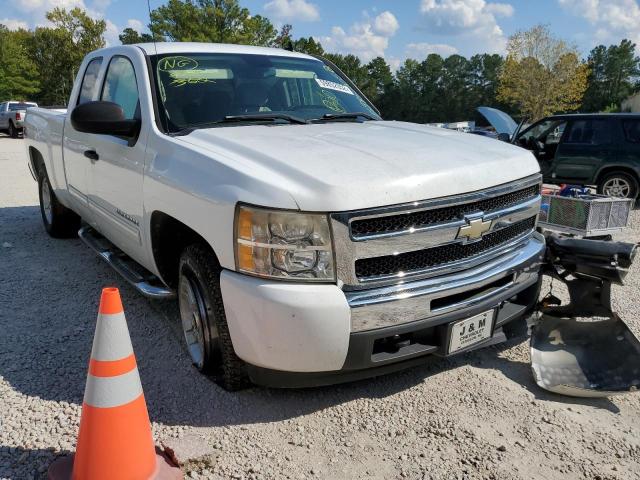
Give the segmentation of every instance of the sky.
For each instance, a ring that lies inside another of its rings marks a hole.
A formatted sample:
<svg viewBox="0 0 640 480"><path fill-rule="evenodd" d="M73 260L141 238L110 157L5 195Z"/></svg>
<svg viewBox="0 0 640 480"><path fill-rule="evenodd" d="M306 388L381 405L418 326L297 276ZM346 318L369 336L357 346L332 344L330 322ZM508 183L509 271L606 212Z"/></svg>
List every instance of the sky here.
<svg viewBox="0 0 640 480"><path fill-rule="evenodd" d="M504 53L509 35L537 24L548 24L555 35L575 44L584 57L595 45L617 43L626 37L640 45L640 0L513 0L509 1L467 0L239 0L253 14L266 15L277 27L289 22L294 26L293 37L312 36L321 42L325 50L344 54L354 53L364 61L382 55L395 69L407 58L422 60L430 53L438 53L445 56L455 53L468 56L478 53ZM107 44L118 45L118 33L128 26L140 31L147 31L148 17L147 0L0 0L0 23L12 28L46 25L45 12L56 6L69 8L79 6L88 10L91 16L107 20ZM152 9L164 4L163 0L150 0Z"/></svg>

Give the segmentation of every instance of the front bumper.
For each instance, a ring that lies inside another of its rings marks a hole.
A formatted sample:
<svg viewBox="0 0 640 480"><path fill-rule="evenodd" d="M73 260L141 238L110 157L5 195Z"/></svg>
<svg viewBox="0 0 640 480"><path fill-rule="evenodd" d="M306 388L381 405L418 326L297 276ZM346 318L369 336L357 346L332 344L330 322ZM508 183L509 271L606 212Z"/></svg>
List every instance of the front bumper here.
<svg viewBox="0 0 640 480"><path fill-rule="evenodd" d="M221 286L228 325L235 351L249 366L249 373L255 383L272 386L293 387L337 383L379 374L420 363L427 354L446 354L446 336L451 322L472 316L492 308L498 309L492 338L472 348L484 347L502 336L502 327L512 320L524 316L535 304L539 287L539 269L545 249L544 238L536 232L516 249L494 260L463 273L408 283L394 289L384 288L355 292L344 292L335 285L299 284L263 280L228 271L221 273Z"/></svg>

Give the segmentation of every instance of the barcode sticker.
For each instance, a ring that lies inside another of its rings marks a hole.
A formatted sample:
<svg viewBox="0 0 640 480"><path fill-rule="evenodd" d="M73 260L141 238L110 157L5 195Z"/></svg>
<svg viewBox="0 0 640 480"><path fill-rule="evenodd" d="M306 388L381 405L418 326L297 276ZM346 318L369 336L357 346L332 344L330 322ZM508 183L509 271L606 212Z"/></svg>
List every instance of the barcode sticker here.
<svg viewBox="0 0 640 480"><path fill-rule="evenodd" d="M338 91L352 95L355 93L346 85L326 80L315 78L316 81L320 87L324 89L328 89Z"/></svg>

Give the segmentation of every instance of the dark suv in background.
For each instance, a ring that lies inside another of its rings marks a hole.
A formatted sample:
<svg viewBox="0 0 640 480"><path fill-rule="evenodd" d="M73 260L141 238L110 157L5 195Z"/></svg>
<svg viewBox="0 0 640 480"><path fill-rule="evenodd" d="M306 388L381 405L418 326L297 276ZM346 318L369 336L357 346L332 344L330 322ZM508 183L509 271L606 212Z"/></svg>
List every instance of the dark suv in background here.
<svg viewBox="0 0 640 480"><path fill-rule="evenodd" d="M637 198L640 191L640 114L573 114L548 117L533 124L518 134L515 139L516 144L533 151L539 161L545 182L552 183L572 183L597 186L598 193L618 197Z"/></svg>
<svg viewBox="0 0 640 480"><path fill-rule="evenodd" d="M558 115L547 117L519 131L518 125L505 113L495 109L486 107L479 107L478 112L489 122L501 139L508 140L533 152L538 159L545 182L557 184L566 183L597 186L598 193L617 197L638 198L640 191L640 114L576 114Z"/></svg>

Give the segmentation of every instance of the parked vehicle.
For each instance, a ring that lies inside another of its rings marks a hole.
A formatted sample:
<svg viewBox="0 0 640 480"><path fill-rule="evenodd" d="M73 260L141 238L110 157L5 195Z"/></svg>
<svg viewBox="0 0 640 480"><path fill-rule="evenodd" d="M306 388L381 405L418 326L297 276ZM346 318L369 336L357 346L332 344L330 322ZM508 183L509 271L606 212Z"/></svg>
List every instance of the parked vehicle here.
<svg viewBox="0 0 640 480"><path fill-rule="evenodd" d="M524 319L536 303L540 283L539 266L545 250L544 238L534 230L540 206L541 177L534 156L521 148L472 135L409 123L385 121L351 81L328 60L282 50L233 45L162 43L113 47L89 53L82 64L69 101L69 113L30 108L26 122L26 143L32 172L39 185L42 218L47 232L54 237L74 236L80 228L79 236L146 296L162 299L177 295L184 336L193 362L202 372L215 372L224 388L239 388L249 379L262 385L295 386L326 384L379 374L423 362L426 354L450 355L495 343L526 326Z"/></svg>
<svg viewBox="0 0 640 480"><path fill-rule="evenodd" d="M0 131L3 131L7 133L13 138L18 138L23 129L23 124L27 109L33 107L37 107L37 103L27 102L7 101L9 102L0 103Z"/></svg>
<svg viewBox="0 0 640 480"><path fill-rule="evenodd" d="M637 199L640 194L640 114L581 114L557 115L545 118L520 131L513 120L504 122L504 117L508 115L498 110L481 107L483 115L493 124L503 126L501 131L510 136L512 142L533 152L540 163L545 182L556 184L568 183L595 186L599 193L610 196Z"/></svg>

